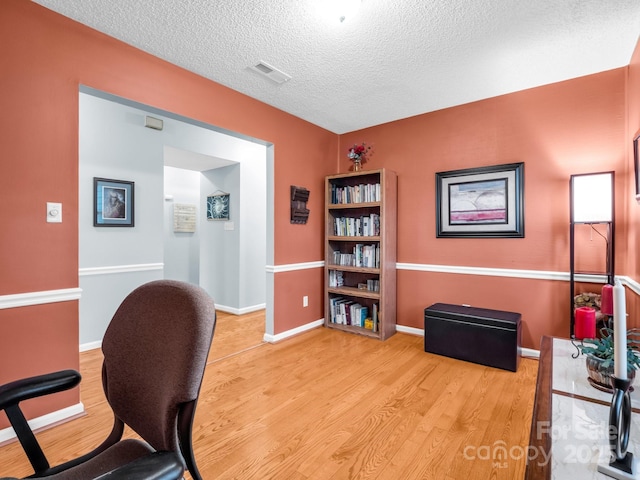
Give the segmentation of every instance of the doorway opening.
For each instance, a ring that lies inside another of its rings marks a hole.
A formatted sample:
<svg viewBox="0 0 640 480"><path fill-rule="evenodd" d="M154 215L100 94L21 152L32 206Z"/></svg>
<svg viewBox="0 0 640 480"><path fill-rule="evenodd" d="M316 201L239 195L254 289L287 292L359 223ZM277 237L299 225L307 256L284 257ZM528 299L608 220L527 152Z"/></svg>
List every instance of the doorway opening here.
<svg viewBox="0 0 640 480"><path fill-rule="evenodd" d="M80 88L79 241L79 282L84 294L80 301L80 342L82 351L100 343L109 320L126 294L141 283L160 278L173 278L199 284L213 297L221 312L243 315L262 310L264 319L263 335L273 334L273 275L266 266L273 264L273 144L251 138L87 87ZM136 225L131 229L98 228L83 220L92 216L93 177L120 179L135 182ZM231 216L222 222L206 218L206 197L218 191L229 193ZM175 204L192 206L197 223L195 232L174 232ZM163 120L164 130L145 128L145 119L148 114ZM174 236L168 241L169 230ZM167 180L173 192L167 190Z"/></svg>

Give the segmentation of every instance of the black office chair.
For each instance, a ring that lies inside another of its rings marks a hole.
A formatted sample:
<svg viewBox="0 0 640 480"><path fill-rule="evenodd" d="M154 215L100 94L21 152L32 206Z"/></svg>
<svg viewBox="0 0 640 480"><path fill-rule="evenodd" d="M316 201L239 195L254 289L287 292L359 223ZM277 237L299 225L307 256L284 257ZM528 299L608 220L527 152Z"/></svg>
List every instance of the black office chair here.
<svg viewBox="0 0 640 480"><path fill-rule="evenodd" d="M102 376L105 395L114 413L114 424L111 432L104 442L88 454L60 465L51 467L20 409L19 403L24 400L73 388L80 382L80 374L72 369L16 381L0 387L0 409L5 411L34 469L35 478L87 480L92 479L180 479L186 466L194 480L201 480L192 449L192 427L196 405L215 328L215 304L201 287L177 281L159 280L140 286L127 296L116 312L104 336L102 347L104 357ZM144 440L122 439L125 424L129 426Z"/></svg>

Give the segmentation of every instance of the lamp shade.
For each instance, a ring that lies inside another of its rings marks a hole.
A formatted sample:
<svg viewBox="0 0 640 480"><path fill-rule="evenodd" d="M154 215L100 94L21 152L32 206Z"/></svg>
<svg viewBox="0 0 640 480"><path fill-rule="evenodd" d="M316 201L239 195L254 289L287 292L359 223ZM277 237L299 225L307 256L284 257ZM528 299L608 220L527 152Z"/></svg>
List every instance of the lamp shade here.
<svg viewBox="0 0 640 480"><path fill-rule="evenodd" d="M584 174L571 176L571 198L572 220L576 223L594 223L611 222L613 219L613 172L604 172L606 173Z"/></svg>

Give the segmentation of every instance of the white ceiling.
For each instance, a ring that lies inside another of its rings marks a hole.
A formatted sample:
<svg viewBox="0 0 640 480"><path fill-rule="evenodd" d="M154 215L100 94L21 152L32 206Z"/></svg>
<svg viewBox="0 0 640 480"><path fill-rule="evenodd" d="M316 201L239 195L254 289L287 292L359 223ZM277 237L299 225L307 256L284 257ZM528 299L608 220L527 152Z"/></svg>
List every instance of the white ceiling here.
<svg viewBox="0 0 640 480"><path fill-rule="evenodd" d="M356 16L341 23L335 18L327 19L321 9L327 0L32 0L44 6L170 62L339 134L465 103L628 65L640 32L640 0L363 0ZM279 85L249 69L262 60L293 77L289 81Z"/></svg>

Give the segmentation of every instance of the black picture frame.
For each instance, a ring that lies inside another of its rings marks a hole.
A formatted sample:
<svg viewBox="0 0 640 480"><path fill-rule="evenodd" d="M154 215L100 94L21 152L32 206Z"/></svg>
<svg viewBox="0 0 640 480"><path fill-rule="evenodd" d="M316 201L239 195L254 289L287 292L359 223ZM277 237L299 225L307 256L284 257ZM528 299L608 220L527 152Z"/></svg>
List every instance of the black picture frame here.
<svg viewBox="0 0 640 480"><path fill-rule="evenodd" d="M134 227L134 182L128 181L94 177L94 214L93 223L94 227Z"/></svg>
<svg viewBox="0 0 640 480"><path fill-rule="evenodd" d="M215 193L207 196L207 211L206 209L207 220L226 221L230 220L230 194L226 193Z"/></svg>
<svg viewBox="0 0 640 480"><path fill-rule="evenodd" d="M449 171L436 173L436 238L524 238L524 162Z"/></svg>
<svg viewBox="0 0 640 480"><path fill-rule="evenodd" d="M640 135L640 131L638 131L635 136L633 140L634 163L635 181L635 196L636 202L640 204L640 154L639 147Z"/></svg>

